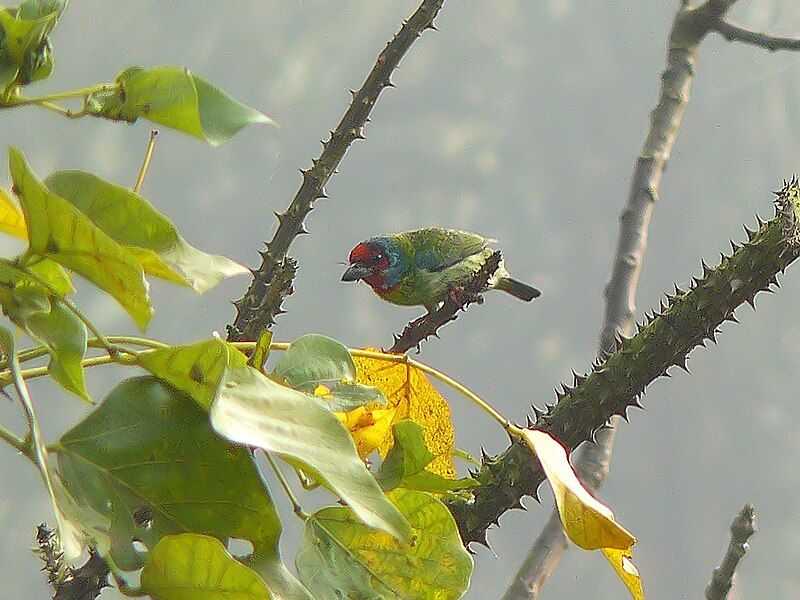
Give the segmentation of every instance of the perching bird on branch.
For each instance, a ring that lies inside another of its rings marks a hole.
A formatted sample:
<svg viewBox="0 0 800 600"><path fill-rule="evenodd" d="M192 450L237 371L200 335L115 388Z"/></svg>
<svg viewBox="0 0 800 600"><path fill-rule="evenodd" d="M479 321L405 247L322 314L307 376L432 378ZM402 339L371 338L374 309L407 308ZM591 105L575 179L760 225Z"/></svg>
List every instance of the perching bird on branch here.
<svg viewBox="0 0 800 600"><path fill-rule="evenodd" d="M471 280L494 250L488 246L493 240L470 232L438 228L425 228L416 230L370 238L354 247L349 256L350 265L342 277L343 281L364 280L378 296L393 304L409 306L422 305L431 313L450 293L455 292ZM502 263L489 281L489 288L502 290L521 300L530 301L541 295L541 291L510 277Z"/></svg>

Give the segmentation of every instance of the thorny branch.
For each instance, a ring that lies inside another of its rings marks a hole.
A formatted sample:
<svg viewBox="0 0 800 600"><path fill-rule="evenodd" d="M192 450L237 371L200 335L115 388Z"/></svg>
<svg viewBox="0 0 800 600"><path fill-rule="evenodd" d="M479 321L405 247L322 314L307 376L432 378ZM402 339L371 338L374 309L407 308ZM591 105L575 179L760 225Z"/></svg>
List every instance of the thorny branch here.
<svg viewBox="0 0 800 600"><path fill-rule="evenodd" d="M558 439L570 450L593 438L598 429L605 426L612 415L627 416L628 408L637 407L647 386L658 377L670 375L669 369L676 366L685 369L688 355L694 349L716 339L720 325L727 321L737 321L734 311L745 302L753 305L756 294L777 285L777 275L800 256L800 186L795 178L777 193L775 218L767 223L760 222L759 231L747 230L747 241L742 245L732 243L733 254L722 257L719 267L711 268L704 263L702 276L693 280L688 291L677 289L663 301L659 313L650 315L635 336L618 340L615 354L598 360L586 376L575 375L574 385L557 392L558 402L536 412L535 422L529 420L529 426L546 431ZM508 510L521 507L521 500L525 495L535 496L544 476L538 463L521 441L515 439L506 451L495 457L484 456L481 468L472 475L478 481L473 500L451 499L447 501L465 543L479 542L486 544L486 530Z"/></svg>
<svg viewBox="0 0 800 600"><path fill-rule="evenodd" d="M650 128L632 177L627 203L621 214L617 248L613 265L613 272L605 289L606 309L599 341L600 353L614 348L616 336L629 336L633 333L636 295L647 241L650 220L655 203L659 198L660 182L675 143L689 99L695 64L701 42L709 32L716 31L728 39L758 45L771 50L800 49L800 41L747 30L726 20L726 14L737 0L709 0L697 6L687 1L676 15L668 41L667 63L662 75L661 92L651 116ZM534 542L511 583L503 600L526 600L536 598L549 579L568 544L557 514L553 510L539 536ZM575 465L584 481L594 490L599 489L609 473L618 420L614 417L608 429L598 432L596 443L584 445L576 456Z"/></svg>
<svg viewBox="0 0 800 600"><path fill-rule="evenodd" d="M109 587L108 576L110 571L108 565L94 550L90 550L89 557L82 567L74 568L67 565L63 560L58 536L44 524L40 524L37 528L37 552L44 563L42 570L46 572L48 581L54 590L53 600L95 600L102 592L104 588Z"/></svg>
<svg viewBox="0 0 800 600"><path fill-rule="evenodd" d="M732 523L730 527L731 537L728 548L722 562L718 568L714 569L711 582L705 591L704 599L709 600L726 600L733 585L737 567L749 548L749 539L756 532L755 521L755 510L752 505L746 504Z"/></svg>
<svg viewBox="0 0 800 600"><path fill-rule="evenodd" d="M445 0L424 0L381 53L360 90L352 92L352 101L337 127L323 144L323 150L319 157L313 160L310 168L302 170L303 182L285 213L276 213L279 223L272 240L261 254L262 262L259 268L253 271L253 280L244 297L234 303L237 313L234 323L228 326L229 341L255 340L264 329L273 323L276 316L282 312L281 304L285 296L292 292L291 284L286 282L285 275L290 272L293 278L295 267L287 267L287 253L292 242L299 234L306 233L305 218L313 208L316 200L326 197L324 186L338 167L351 143L357 139L364 139L363 129L382 90L387 87L392 87L391 74L417 38L427 29L435 29L433 22ZM277 277L282 272L284 277Z"/></svg>
<svg viewBox="0 0 800 600"><path fill-rule="evenodd" d="M446 297L439 308L408 324L400 335L395 335L393 346L387 351L393 353L404 353L413 348L419 349L421 342L432 336L438 337L438 330L447 323L456 319L459 311L465 310L470 303L482 303L483 299L481 295L487 288L491 277L498 270L502 257L501 251L494 251L488 258L481 268L463 288Z"/></svg>

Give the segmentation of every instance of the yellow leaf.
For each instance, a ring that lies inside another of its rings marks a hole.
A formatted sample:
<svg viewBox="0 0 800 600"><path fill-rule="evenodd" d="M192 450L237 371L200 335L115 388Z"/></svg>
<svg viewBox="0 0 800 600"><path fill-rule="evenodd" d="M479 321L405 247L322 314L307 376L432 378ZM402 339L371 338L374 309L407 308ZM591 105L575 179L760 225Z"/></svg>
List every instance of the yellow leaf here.
<svg viewBox="0 0 800 600"><path fill-rule="evenodd" d="M558 441L546 432L535 430L524 430L523 434L528 445L538 457L547 478L553 490L562 523L569 538L577 545L587 550L594 550L602 548L613 548L627 550L635 543L635 538L615 521L611 510L594 498L578 479L568 460L566 450Z"/></svg>
<svg viewBox="0 0 800 600"><path fill-rule="evenodd" d="M339 412L334 413L349 431L355 443L359 456L364 458L380 447L386 436L391 430L397 411L397 407L387 408L371 408L362 406L345 413Z"/></svg>
<svg viewBox="0 0 800 600"><path fill-rule="evenodd" d="M389 361L368 357L353 356L357 371L357 382L377 387L388 400L388 404L379 408L385 409L396 408L392 423L405 419L410 419L422 426L425 444L435 458L426 469L449 479L454 479L458 476L453 461L455 433L451 418L450 408L447 402L430 382L422 371L404 362ZM384 458L394 443L390 423L383 439L378 448L380 455Z"/></svg>
<svg viewBox="0 0 800 600"><path fill-rule="evenodd" d="M623 550L608 548L603 548L602 551L607 559L627 588L634 600L645 600L642 583L637 569L633 563L630 552Z"/></svg>
<svg viewBox="0 0 800 600"><path fill-rule="evenodd" d="M27 228L23 214L11 197L4 189L0 188L0 231L27 241L28 237Z"/></svg>
<svg viewBox="0 0 800 600"><path fill-rule="evenodd" d="M525 441L538 458L553 491L561 521L567 535L576 545L587 550L601 549L635 600L644 600L641 581L631 558L631 550L636 541L632 535L615 521L611 510L592 496L578 479L568 459L567 452L560 442L544 431L526 429L521 432Z"/></svg>

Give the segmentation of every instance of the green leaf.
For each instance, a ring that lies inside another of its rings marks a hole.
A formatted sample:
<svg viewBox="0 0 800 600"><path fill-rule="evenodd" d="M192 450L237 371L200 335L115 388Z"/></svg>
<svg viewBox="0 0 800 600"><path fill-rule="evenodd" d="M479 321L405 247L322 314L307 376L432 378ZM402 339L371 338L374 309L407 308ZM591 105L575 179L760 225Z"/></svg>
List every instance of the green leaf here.
<svg viewBox="0 0 800 600"><path fill-rule="evenodd" d="M215 430L233 441L258 447L279 454L282 458L306 471L341 497L365 523L404 541L409 541L411 532L407 521L387 499L357 453L353 440L342 424L315 398L275 382L251 367L227 369L210 412L211 423Z"/></svg>
<svg viewBox="0 0 800 600"><path fill-rule="evenodd" d="M129 379L119 384L92 413L65 434L52 448L67 488L77 501L90 507L110 520L111 556L122 570L135 570L142 566L143 558L132 546L133 540L140 540L151 549L163 535L188 531L212 535L223 540L234 538L249 540L260 555L277 556L277 544L281 529L271 498L262 481L248 450L228 443L214 434L209 425L207 415L192 399L150 376Z"/></svg>
<svg viewBox="0 0 800 600"><path fill-rule="evenodd" d="M52 72L54 64L49 37L60 17L66 5L66 0L27 0L18 7L0 8L0 86L23 85L48 77Z"/></svg>
<svg viewBox="0 0 800 600"><path fill-rule="evenodd" d="M190 286L198 293L203 293L227 277L249 273L246 268L222 256L208 254L192 246L180 235L172 222L143 197L127 188L110 183L90 173L73 170L54 172L43 182L52 192L69 201L101 230L117 242L132 252L147 273L180 284Z"/></svg>
<svg viewBox="0 0 800 600"><path fill-rule="evenodd" d="M15 191L18 195L29 230L29 255L50 258L82 276L98 287L110 293L129 313L140 328L145 328L153 313L142 268L134 256L97 227L70 203L47 189L34 175L21 151L11 146L9 150L9 163Z"/></svg>
<svg viewBox="0 0 800 600"><path fill-rule="evenodd" d="M48 372L54 380L67 390L90 402L85 385L82 363L87 347L87 333L83 322L64 306L51 292L28 274L6 260L0 258L0 303L9 319L46 347L51 357L48 366ZM50 261L43 261L30 269L40 278L51 286L53 291L63 292L71 288L71 283L59 265Z"/></svg>
<svg viewBox="0 0 800 600"><path fill-rule="evenodd" d="M197 92L200 118L204 135L211 145L218 146L229 140L248 124L274 124L274 121L260 112L242 103L228 95L225 91L213 84L204 80L196 75L190 74L194 80Z"/></svg>
<svg viewBox="0 0 800 600"><path fill-rule="evenodd" d="M154 122L186 133L217 146L227 141L246 125L258 123L269 124L273 121L254 109L232 98L219 88L207 82L185 69L173 66L163 66L150 69L135 66L128 68L119 74L116 81L119 89L109 94L96 96L93 100L92 114L110 119L133 122L142 117Z"/></svg>
<svg viewBox="0 0 800 600"><path fill-rule="evenodd" d="M373 402L385 404L387 400L377 388L356 383L356 369L348 349L341 343L329 337L318 334L307 334L292 342L270 374L274 378L284 382L288 386L307 393L311 393L326 399L329 410L345 412Z"/></svg>
<svg viewBox="0 0 800 600"><path fill-rule="evenodd" d="M148 555L141 577L141 588L156 600L256 600L266 600L272 597L265 583L258 574L232 557L220 541L212 537L190 533L164 536Z"/></svg>
<svg viewBox="0 0 800 600"><path fill-rule="evenodd" d="M46 346L51 356L48 366L48 372L55 381L67 390L90 402L91 400L86 389L82 362L87 348L87 333L84 323L59 302L53 302L50 312L32 315L23 322L25 331Z"/></svg>
<svg viewBox="0 0 800 600"><path fill-rule="evenodd" d="M393 424L394 444L375 475L376 479L382 488L386 491L399 487L406 489L439 493L473 488L476 483L472 478L456 479L446 478L425 469L435 457L425 445L422 426L411 420L404 420Z"/></svg>
<svg viewBox="0 0 800 600"><path fill-rule="evenodd" d="M469 586L473 565L472 559L462 544L453 516L440 501L425 492L397 490L387 495L415 529L415 543L405 547L384 533L375 531L363 525L348 507L325 507L307 520L296 563L299 578L318 600L336 600L340 598L423 600L454 600L462 597Z"/></svg>
<svg viewBox="0 0 800 600"><path fill-rule="evenodd" d="M213 338L195 344L179 346L173 346L140 353L137 358L137 363L154 375L189 395L206 410L210 408L225 369L229 367L244 367L247 363L247 357L234 347L218 338Z"/></svg>
<svg viewBox="0 0 800 600"><path fill-rule="evenodd" d="M38 262L28 267L28 270L41 280L46 283L48 287L58 295L62 297L67 296L75 292L75 290L68 274L61 265L54 261L47 259L43 259Z"/></svg>

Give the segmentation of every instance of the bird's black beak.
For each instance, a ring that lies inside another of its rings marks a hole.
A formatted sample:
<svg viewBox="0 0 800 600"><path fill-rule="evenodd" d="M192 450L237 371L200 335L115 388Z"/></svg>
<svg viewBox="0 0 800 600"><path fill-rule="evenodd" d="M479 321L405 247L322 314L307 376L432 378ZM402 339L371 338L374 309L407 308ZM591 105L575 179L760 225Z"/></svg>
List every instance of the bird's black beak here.
<svg viewBox="0 0 800 600"><path fill-rule="evenodd" d="M372 274L372 269L359 263L354 263L346 270L341 279L347 282L360 280Z"/></svg>

